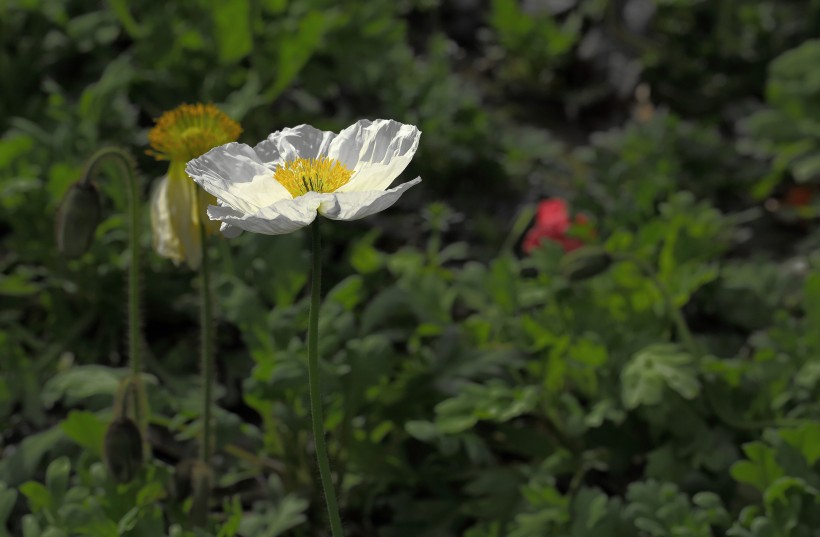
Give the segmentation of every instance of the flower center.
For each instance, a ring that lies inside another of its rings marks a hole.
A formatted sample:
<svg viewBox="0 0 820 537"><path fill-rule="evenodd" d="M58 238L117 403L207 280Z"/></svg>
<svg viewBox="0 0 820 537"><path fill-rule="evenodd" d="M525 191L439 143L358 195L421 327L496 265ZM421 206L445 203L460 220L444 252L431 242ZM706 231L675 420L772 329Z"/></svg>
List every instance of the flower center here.
<svg viewBox="0 0 820 537"><path fill-rule="evenodd" d="M353 172L337 160L321 156L315 159L298 158L278 167L274 173L274 178L288 190L294 198L309 192L326 193L334 192L339 188L349 182Z"/></svg>
<svg viewBox="0 0 820 537"><path fill-rule="evenodd" d="M152 150L146 152L159 160L168 160L186 162L203 154L214 147L236 140L242 131L240 126L212 104L198 104L193 105L185 104L163 114L156 122L148 137Z"/></svg>

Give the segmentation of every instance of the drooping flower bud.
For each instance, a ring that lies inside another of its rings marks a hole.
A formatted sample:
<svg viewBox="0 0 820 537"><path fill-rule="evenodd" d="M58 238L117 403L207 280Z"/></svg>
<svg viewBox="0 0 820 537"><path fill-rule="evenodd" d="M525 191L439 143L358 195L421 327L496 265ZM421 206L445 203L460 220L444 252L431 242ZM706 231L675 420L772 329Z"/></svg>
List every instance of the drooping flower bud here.
<svg viewBox="0 0 820 537"><path fill-rule="evenodd" d="M596 276L606 271L611 265L613 261L612 255L602 248L595 246L586 246L577 249L564 255L561 260L560 267L561 272L569 281L576 282L585 280Z"/></svg>
<svg viewBox="0 0 820 537"><path fill-rule="evenodd" d="M115 418L110 424L104 438L104 458L108 471L114 480L121 483L125 483L134 479L142 467L143 461L143 442L137 425L129 417Z"/></svg>
<svg viewBox="0 0 820 537"><path fill-rule="evenodd" d="M65 257L71 259L79 257L89 249L101 217L101 204L97 189L93 184L81 182L71 186L66 193L58 209L56 220L56 241L59 252Z"/></svg>

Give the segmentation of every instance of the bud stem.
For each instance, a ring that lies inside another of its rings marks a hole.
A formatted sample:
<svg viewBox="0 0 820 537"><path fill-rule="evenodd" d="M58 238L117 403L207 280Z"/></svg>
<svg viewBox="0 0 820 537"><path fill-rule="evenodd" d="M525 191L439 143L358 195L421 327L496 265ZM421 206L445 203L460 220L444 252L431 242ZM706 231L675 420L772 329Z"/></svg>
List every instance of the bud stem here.
<svg viewBox="0 0 820 537"><path fill-rule="evenodd" d="M326 501L333 537L344 537L334 488L332 480L328 455L324 435L324 423L320 385L320 376L318 356L318 331L321 285L321 239L319 225L319 216L311 223L312 247L311 301L310 305L308 335L308 360L310 404L315 448L322 486Z"/></svg>
<svg viewBox="0 0 820 537"><path fill-rule="evenodd" d="M201 242L201 254L202 258L199 267L200 323L201 336L200 349L202 393L202 437L200 445L200 459L205 468L210 468L210 461L212 454L211 440L212 436L212 395L214 379L213 335L213 324L212 301L210 283L210 262L208 258L208 244L205 223L202 219L204 215L200 215L199 230ZM202 194L198 187L195 192L198 199ZM198 525L204 525L205 520L195 521Z"/></svg>
<svg viewBox="0 0 820 537"><path fill-rule="evenodd" d="M137 385L137 397L141 401L135 406L136 420L144 441L147 442L147 403L140 379L142 369L141 344L140 298L139 291L140 250L139 243L140 219L140 195L135 166L133 158L127 150L112 146L99 149L88 159L83 175L82 183L87 186L97 176L100 166L109 162L116 165L120 174L127 181L129 226L129 243L130 263L128 275L128 351L131 373ZM147 443L144 448L144 452L148 454Z"/></svg>

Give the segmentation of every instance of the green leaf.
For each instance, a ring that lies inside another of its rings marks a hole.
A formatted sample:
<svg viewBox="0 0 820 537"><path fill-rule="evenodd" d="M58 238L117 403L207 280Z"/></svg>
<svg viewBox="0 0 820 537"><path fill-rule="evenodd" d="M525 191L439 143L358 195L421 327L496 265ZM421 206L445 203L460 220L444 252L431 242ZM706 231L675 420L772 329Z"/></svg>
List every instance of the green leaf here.
<svg viewBox="0 0 820 537"><path fill-rule="evenodd" d="M51 378L44 386L42 394L43 403L49 408L59 401L66 400L66 404L73 405L80 401L97 396L113 396L117 389L122 378L131 373L127 368L112 368L99 365L84 365L71 367ZM156 380L148 375L143 374L143 382L152 383Z"/></svg>
<svg viewBox="0 0 820 537"><path fill-rule="evenodd" d="M802 453L809 465L814 465L815 461L820 460L820 424L812 422L803 424L799 427L791 429L782 429L777 432L784 441L795 448Z"/></svg>
<svg viewBox="0 0 820 537"><path fill-rule="evenodd" d="M573 535L593 535L591 531L603 518L607 516L609 499L607 495L596 489L582 488L574 498L572 507L573 513Z"/></svg>
<svg viewBox="0 0 820 537"><path fill-rule="evenodd" d="M666 388L671 389L686 399L694 399L700 392L700 382L698 381L692 358L689 354L681 351L677 345L669 343L651 345L636 353L623 370L621 377L622 383L621 389L623 403L630 410L642 405L655 405L661 402Z"/></svg>
<svg viewBox="0 0 820 537"><path fill-rule="evenodd" d="M10 537L6 529L6 524L13 509L18 496L17 490L7 487L5 483L0 482L0 537Z"/></svg>
<svg viewBox="0 0 820 537"><path fill-rule="evenodd" d="M820 153L814 153L809 155L805 155L795 160L790 167L796 181L801 183L805 183L817 179L820 175Z"/></svg>
<svg viewBox="0 0 820 537"><path fill-rule="evenodd" d="M462 432L470 428L480 420L488 420L498 422L505 422L531 411L537 403L538 392L535 386L512 387L506 386L502 381L491 381L484 385L472 384L466 384L459 395L441 402L435 408L436 416L435 423L440 433L453 434Z"/></svg>
<svg viewBox="0 0 820 537"><path fill-rule="evenodd" d="M262 537L277 537L285 535L287 531L304 523L306 519L305 512L309 504L307 500L291 495L287 495L280 500L274 509L268 509L263 513L246 514L241 521L239 534L244 535L250 535Z"/></svg>
<svg viewBox="0 0 820 537"><path fill-rule="evenodd" d="M803 307L806 313L806 321L809 326L816 327L820 327L820 273L815 272L811 274L806 278L803 289ZM820 329L809 332L809 336L820 346Z"/></svg>
<svg viewBox="0 0 820 537"><path fill-rule="evenodd" d="M31 281L24 274L16 274L4 275L0 274L0 296L19 297L29 296L35 294L40 290L39 286Z"/></svg>
<svg viewBox="0 0 820 537"><path fill-rule="evenodd" d="M70 473L71 469L71 464L68 457L60 457L50 463L46 471L45 483L48 490L56 505L62 504L63 498L68 490Z"/></svg>
<svg viewBox="0 0 820 537"><path fill-rule="evenodd" d="M789 476L784 476L775 480L766 490L764 496L764 501L771 511L775 504L779 502L785 505L789 504L790 500L786 494L793 489L797 489L800 492L808 493L816 497L819 495L818 491L809 485L802 479Z"/></svg>
<svg viewBox="0 0 820 537"><path fill-rule="evenodd" d="M131 38L139 39L143 37L145 33L145 28L139 25L132 16L128 8L127 0L108 0L108 3L125 30Z"/></svg>
<svg viewBox="0 0 820 537"><path fill-rule="evenodd" d="M418 440L425 442L430 442L434 440L438 437L438 430L435 424L429 421L417 420L412 420L405 423L405 430L409 435Z"/></svg>
<svg viewBox="0 0 820 537"><path fill-rule="evenodd" d="M219 63L227 64L241 59L250 53L253 47L252 36L252 29L250 23L250 9L249 0L233 0L229 2L214 0L211 4L211 15L214 26L214 32L218 45Z"/></svg>
<svg viewBox="0 0 820 537"><path fill-rule="evenodd" d="M359 304L363 298L363 293L364 281L362 277L358 275L351 275L340 282L332 289L328 293L325 299L324 303L332 302L336 302L340 304L347 310L351 310Z"/></svg>
<svg viewBox="0 0 820 537"><path fill-rule="evenodd" d="M50 492L46 486L36 481L29 481L20 485L19 490L27 499L31 510L37 512L44 510L50 510L54 507L53 503L53 499Z"/></svg>
<svg viewBox="0 0 820 537"><path fill-rule="evenodd" d="M366 235L354 243L350 255L350 263L357 272L361 274L368 274L378 271L384 264L384 257L377 249L373 247L373 243L379 234L376 232L371 232Z"/></svg>
<svg viewBox="0 0 820 537"><path fill-rule="evenodd" d="M274 99L285 89L290 85L321 43L322 39L330 24L330 15L324 12L316 10L309 12L299 23L295 34L286 37L279 42L279 61L275 80L271 87L264 93L269 100Z"/></svg>
<svg viewBox="0 0 820 537"><path fill-rule="evenodd" d="M23 537L41 537L42 531L35 515L28 514L23 516L22 521L22 529Z"/></svg>
<svg viewBox="0 0 820 537"><path fill-rule="evenodd" d="M743 449L748 459L734 464L729 471L736 481L748 484L763 492L774 482L785 474L775 460L775 450L760 441L744 444Z"/></svg>
<svg viewBox="0 0 820 537"><path fill-rule="evenodd" d="M0 139L0 169L9 169L12 163L18 158L26 154L34 145L34 141L30 136L20 135L9 135Z"/></svg>
<svg viewBox="0 0 820 537"><path fill-rule="evenodd" d="M34 476L43 458L65 436L59 427L52 427L51 429L29 436L22 441L14 453L0 461L0 480L14 486Z"/></svg>
<svg viewBox="0 0 820 537"><path fill-rule="evenodd" d="M60 426L64 433L72 440L89 451L97 457L102 457L102 447L107 425L105 421L92 412L75 410L70 412L66 419L61 422Z"/></svg>

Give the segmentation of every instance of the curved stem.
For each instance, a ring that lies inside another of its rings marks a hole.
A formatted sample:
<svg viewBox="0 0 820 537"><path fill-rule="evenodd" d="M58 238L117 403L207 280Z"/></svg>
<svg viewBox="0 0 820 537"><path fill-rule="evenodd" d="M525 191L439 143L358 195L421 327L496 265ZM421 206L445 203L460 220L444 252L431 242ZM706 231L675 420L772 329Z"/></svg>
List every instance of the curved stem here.
<svg viewBox="0 0 820 537"><path fill-rule="evenodd" d="M200 447L200 459L204 464L209 465L212 452L211 446L212 400L212 394L214 371L213 344L213 329L212 306L210 287L210 269L209 265L207 237L204 221L200 219L199 228L201 247L201 260L199 268L200 321L201 337L200 355L201 361L202 389L202 407L203 435ZM200 189L196 188L196 195L198 199L201 194Z"/></svg>
<svg viewBox="0 0 820 537"><path fill-rule="evenodd" d="M106 147L95 152L88 160L83 175L83 184L88 184L96 177L99 167L108 162L116 164L122 174L127 180L129 204L129 241L130 263L128 281L128 349L131 370L133 374L138 376L141 372L142 366L140 350L140 336L141 324L139 318L140 307L139 286L139 230L140 224L139 191L133 158L126 150L116 147Z"/></svg>
<svg viewBox="0 0 820 537"><path fill-rule="evenodd" d="M136 421L142 434L144 445L144 453L149 453L147 438L147 403L141 382L142 363L141 348L140 294L139 289L140 248L139 241L140 217L139 188L135 163L132 156L127 150L116 147L106 147L96 151L88 160L83 174L82 184L87 185L97 176L100 167L109 162L115 164L121 174L127 180L129 228L129 265L127 290L128 300L128 351L131 373L136 386L138 403L135 407Z"/></svg>
<svg viewBox="0 0 820 537"><path fill-rule="evenodd" d="M320 473L321 482L327 505L333 537L343 537L343 532L335 492L332 480L329 461L324 436L324 422L319 378L318 345L318 327L321 285L321 241L318 216L311 226L312 244L312 283L308 333L308 355L309 389L312 424L316 454Z"/></svg>

